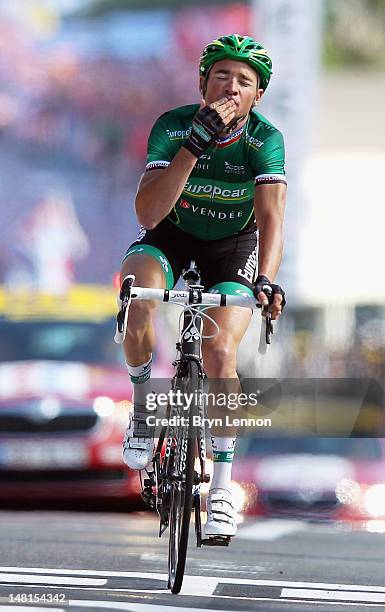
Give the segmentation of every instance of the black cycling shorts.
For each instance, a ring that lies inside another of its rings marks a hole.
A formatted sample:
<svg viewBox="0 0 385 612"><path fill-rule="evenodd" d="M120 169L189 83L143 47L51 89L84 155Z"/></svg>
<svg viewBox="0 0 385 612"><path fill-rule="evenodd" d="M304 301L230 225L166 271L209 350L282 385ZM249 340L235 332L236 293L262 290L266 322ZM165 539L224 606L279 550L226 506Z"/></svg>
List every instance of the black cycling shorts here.
<svg viewBox="0 0 385 612"><path fill-rule="evenodd" d="M167 287L169 290L175 286L182 272L193 258L196 263L201 275L201 283L204 287L206 292L228 293L232 294L243 293L247 295L252 295L257 265L257 234L255 224L234 235L220 239L207 241L200 239L181 230L171 223L168 219L163 219L154 230L141 229L137 239L128 249L125 255L124 260L131 255L142 253L152 256L158 260L162 267L166 277Z"/></svg>

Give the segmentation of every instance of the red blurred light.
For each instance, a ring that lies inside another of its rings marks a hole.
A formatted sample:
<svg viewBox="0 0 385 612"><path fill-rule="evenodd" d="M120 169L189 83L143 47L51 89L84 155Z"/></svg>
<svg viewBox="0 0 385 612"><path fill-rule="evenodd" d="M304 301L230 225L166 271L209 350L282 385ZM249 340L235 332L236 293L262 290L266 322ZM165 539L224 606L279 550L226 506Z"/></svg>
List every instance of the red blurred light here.
<svg viewBox="0 0 385 612"><path fill-rule="evenodd" d="M113 275L112 284L115 289L120 290L121 284L121 280L120 273L118 272Z"/></svg>

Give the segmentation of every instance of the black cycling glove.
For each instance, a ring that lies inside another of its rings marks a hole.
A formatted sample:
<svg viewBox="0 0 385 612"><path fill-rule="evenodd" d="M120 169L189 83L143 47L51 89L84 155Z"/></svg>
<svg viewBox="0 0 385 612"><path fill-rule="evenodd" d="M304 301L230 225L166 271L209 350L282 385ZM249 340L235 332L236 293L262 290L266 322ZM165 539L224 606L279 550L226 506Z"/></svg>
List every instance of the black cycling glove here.
<svg viewBox="0 0 385 612"><path fill-rule="evenodd" d="M212 109L208 106L205 106L197 112L193 119L191 133L184 143L183 146L192 153L195 157L199 158L204 152L215 140L224 129L225 128L225 124L216 110Z"/></svg>
<svg viewBox="0 0 385 612"><path fill-rule="evenodd" d="M286 306L285 292L279 285L271 283L267 277L263 275L259 275L256 280L253 291L254 296L257 300L259 292L264 292L269 300L269 304L271 305L274 299L274 295L278 294L282 296L281 308L283 312L285 304Z"/></svg>

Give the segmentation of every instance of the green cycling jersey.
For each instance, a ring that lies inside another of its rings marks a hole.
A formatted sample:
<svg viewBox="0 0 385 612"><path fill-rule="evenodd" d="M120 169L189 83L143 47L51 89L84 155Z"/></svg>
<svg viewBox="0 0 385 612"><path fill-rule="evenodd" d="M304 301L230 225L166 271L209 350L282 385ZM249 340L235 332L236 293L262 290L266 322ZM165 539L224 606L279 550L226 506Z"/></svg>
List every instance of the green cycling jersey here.
<svg viewBox="0 0 385 612"><path fill-rule="evenodd" d="M217 140L197 161L180 197L168 216L169 220L182 230L204 240L215 240L236 234L247 226L254 218L253 202L256 184L286 182L284 166L284 143L282 133L253 108L244 126L228 136ZM200 106L195 104L176 108L161 115L154 125L149 138L146 171L157 168L167 167L190 133L193 118Z"/></svg>

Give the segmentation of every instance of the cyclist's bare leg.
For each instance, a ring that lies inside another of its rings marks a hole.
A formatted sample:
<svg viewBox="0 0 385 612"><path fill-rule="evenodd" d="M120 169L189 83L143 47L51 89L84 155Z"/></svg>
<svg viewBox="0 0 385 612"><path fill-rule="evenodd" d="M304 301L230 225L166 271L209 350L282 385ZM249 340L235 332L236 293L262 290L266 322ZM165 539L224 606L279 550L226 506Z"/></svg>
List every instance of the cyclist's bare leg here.
<svg viewBox="0 0 385 612"><path fill-rule="evenodd" d="M218 335L210 339L204 339L202 345L203 362L205 371L209 379L215 381L214 392L239 393L240 386L236 368L238 347L249 325L252 312L243 308L230 307L226 308L212 308L207 311L210 317L214 319L219 327ZM212 335L215 331L215 326L205 318L203 335ZM223 430L213 428L212 435L223 435ZM229 429L225 432L230 436L235 436L237 430ZM219 416L217 410L213 410L213 416Z"/></svg>
<svg viewBox="0 0 385 612"><path fill-rule="evenodd" d="M124 343L124 350L127 363L135 366L145 363L150 357L155 345L155 334L153 324L153 318L157 306L155 301L147 300L131 301L128 319L127 331ZM133 254L126 258L122 265L121 274L122 280L129 274L135 274L135 285L145 287L162 288L166 288L166 279L162 268L160 264L155 258L145 254Z"/></svg>
<svg viewBox="0 0 385 612"><path fill-rule="evenodd" d="M146 420L148 416L146 409L147 396L151 389L151 382L150 378L152 353L155 343L155 336L153 324L153 318L156 308L156 302L144 300L132 301L129 310L126 335L124 343L124 349L128 370L134 390L134 410L131 414L129 423L123 443L123 459L130 468L140 470L146 468L151 461L154 447L153 436L153 428L149 427ZM161 266L155 258L145 254L132 254L123 262L121 274L122 280L129 274L135 274L135 285L145 287L166 288L166 280Z"/></svg>
<svg viewBox="0 0 385 612"><path fill-rule="evenodd" d="M237 378L236 365L238 347L249 325L252 312L244 308L232 307L226 308L211 308L206 313L215 320L219 327L219 332L214 338L203 340L202 348L205 372L209 378L233 379ZM205 319L204 328L204 334L210 335L215 332L214 325Z"/></svg>
<svg viewBox="0 0 385 612"><path fill-rule="evenodd" d="M209 390L218 398L220 394L239 394L240 386L236 370L237 350L250 322L251 311L234 307L224 309L214 308L209 310L208 314L215 320L219 327L219 332L213 339L204 339L202 347L205 372L211 381ZM207 502L208 519L204 529L204 535L208 537L221 536L230 537L235 535L237 530L232 503L230 487L232 462L236 437L236 428L222 427L213 427L211 431L213 447L214 471ZM223 407L219 409L209 404L208 408L213 417L224 417L228 409ZM214 333L215 329L213 324L205 320L204 333L209 335ZM237 395L232 395L232 408L237 408L233 403Z"/></svg>

